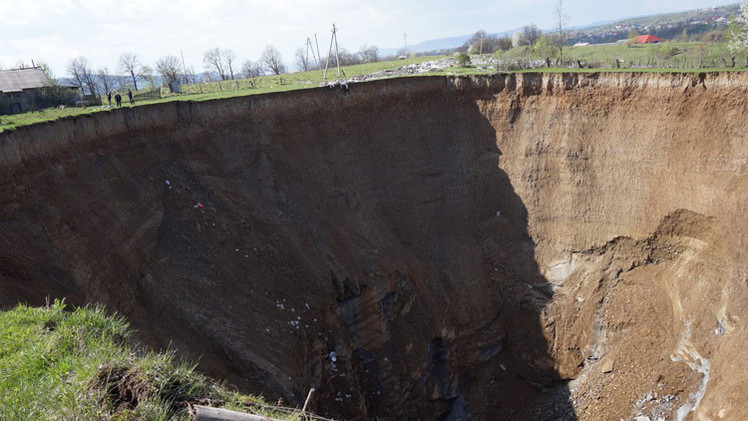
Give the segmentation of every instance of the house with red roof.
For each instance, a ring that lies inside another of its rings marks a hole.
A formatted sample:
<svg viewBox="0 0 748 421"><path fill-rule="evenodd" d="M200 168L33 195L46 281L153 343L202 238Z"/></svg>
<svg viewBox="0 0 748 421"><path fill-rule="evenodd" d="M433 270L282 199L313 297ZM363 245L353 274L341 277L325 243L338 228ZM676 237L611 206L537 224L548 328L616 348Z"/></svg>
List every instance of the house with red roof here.
<svg viewBox="0 0 748 421"><path fill-rule="evenodd" d="M664 41L660 38L652 35L639 35L628 42L629 45L638 44L643 44L660 43Z"/></svg>

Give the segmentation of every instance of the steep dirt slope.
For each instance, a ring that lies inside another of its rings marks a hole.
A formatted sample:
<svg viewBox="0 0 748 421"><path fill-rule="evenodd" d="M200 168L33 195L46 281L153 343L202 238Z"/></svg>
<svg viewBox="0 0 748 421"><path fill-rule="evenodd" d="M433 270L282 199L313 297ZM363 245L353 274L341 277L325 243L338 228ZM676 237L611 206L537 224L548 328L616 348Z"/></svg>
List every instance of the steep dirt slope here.
<svg viewBox="0 0 748 421"><path fill-rule="evenodd" d="M5 182L0 186L0 303L43 302L45 295L64 296L74 303L99 302L125 314L148 342L201 356L201 369L247 390L300 403L308 387L317 387L316 411L345 418L550 419L632 419L637 416L670 419L739 419L748 416L745 378L734 374L748 367L744 324L746 300L746 202L748 149L745 136L747 76L740 74L678 75L625 74L559 75L526 74L470 78L411 78L354 85L349 94L327 89L198 103L169 103L38 125L0 136L0 165Z"/></svg>
<svg viewBox="0 0 748 421"><path fill-rule="evenodd" d="M579 378L570 384L579 417L586 419L629 419L635 416L669 419L746 419L748 408L742 399L747 390L748 379L735 373L748 366L747 339L741 322L746 316L748 265L746 258L748 186L748 139L746 132L748 78L745 74L649 75L604 74L528 77L504 100L478 101L497 131L502 165L528 210L530 234L536 244L535 255L543 276L554 284L555 298L543 317L558 370L564 378Z"/></svg>

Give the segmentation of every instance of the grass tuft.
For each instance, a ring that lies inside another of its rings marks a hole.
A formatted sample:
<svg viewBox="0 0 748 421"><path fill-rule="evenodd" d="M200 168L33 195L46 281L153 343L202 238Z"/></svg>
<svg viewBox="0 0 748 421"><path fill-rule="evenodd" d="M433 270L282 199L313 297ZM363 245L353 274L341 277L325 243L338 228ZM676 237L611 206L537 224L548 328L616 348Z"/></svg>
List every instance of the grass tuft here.
<svg viewBox="0 0 748 421"><path fill-rule="evenodd" d="M118 315L108 316L102 307L87 307L68 309L63 301L56 301L47 308L36 308L20 305L11 310L0 312L0 416L2 420L159 420L190 420L189 404L220 404L235 410L244 410L248 404L264 404L261 398L240 395L196 372L194 365L178 362L173 351L162 353L146 352L133 343L127 322ZM269 410L264 415L273 413Z"/></svg>

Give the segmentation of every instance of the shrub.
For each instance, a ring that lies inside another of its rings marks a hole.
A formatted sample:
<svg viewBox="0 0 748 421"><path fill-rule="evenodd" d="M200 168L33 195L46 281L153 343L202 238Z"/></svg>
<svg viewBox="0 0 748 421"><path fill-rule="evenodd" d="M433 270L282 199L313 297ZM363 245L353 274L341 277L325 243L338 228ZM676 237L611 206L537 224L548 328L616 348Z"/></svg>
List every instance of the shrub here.
<svg viewBox="0 0 748 421"><path fill-rule="evenodd" d="M457 57L457 61L460 66L464 67L470 64L471 60L469 55L465 53L460 53Z"/></svg>

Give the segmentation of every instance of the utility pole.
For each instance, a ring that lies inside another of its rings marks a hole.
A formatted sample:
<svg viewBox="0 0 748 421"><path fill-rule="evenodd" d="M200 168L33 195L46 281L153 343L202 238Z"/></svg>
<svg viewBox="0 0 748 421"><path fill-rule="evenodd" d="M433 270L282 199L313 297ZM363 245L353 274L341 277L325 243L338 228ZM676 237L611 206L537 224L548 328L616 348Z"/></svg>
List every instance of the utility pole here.
<svg viewBox="0 0 748 421"><path fill-rule="evenodd" d="M309 53L309 46L310 42L309 38L307 38L305 44L305 51L304 64L305 68L303 69L305 72L309 70L309 63L308 59Z"/></svg>
<svg viewBox="0 0 748 421"><path fill-rule="evenodd" d="M326 80L326 77L330 59L330 57L332 53L332 49L334 37L334 32L333 30L333 35L331 36L331 40L329 49L328 50L328 54L326 58L326 63L324 73L323 75L323 79Z"/></svg>
<svg viewBox="0 0 748 421"><path fill-rule="evenodd" d="M183 67L183 78L187 79L186 78L186 74L187 75L185 62L184 58L183 51L184 50L180 49L180 53L182 61Z"/></svg>
<svg viewBox="0 0 748 421"><path fill-rule="evenodd" d="M342 76L341 75L339 52L337 40L337 30L335 25L333 22L333 26L330 45L328 52L328 56L327 56L325 69L323 77L326 80L327 71L329 66L330 57L332 54L332 50L333 44L335 47L335 56L338 72L338 77Z"/></svg>
<svg viewBox="0 0 748 421"><path fill-rule="evenodd" d="M311 38L307 37L306 44L307 47L306 52L306 59L308 62L308 57L310 49L312 54L312 55L319 70L320 69L321 69L319 60L318 56L318 52L316 55L315 52L314 47L311 42Z"/></svg>
<svg viewBox="0 0 748 421"><path fill-rule="evenodd" d="M317 53L318 61L318 70L321 70L321 62L320 64L321 58L321 54L320 56L318 41L316 33L314 35Z"/></svg>
<svg viewBox="0 0 748 421"><path fill-rule="evenodd" d="M407 35L404 31L403 35L404 37L404 55L407 61L408 56L407 45Z"/></svg>
<svg viewBox="0 0 748 421"><path fill-rule="evenodd" d="M337 32L334 22L333 25L333 37L335 40L335 48L336 58L338 73L338 77L342 76L341 75L341 74L338 45L336 32Z"/></svg>

